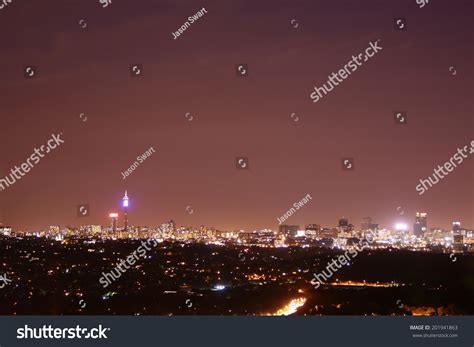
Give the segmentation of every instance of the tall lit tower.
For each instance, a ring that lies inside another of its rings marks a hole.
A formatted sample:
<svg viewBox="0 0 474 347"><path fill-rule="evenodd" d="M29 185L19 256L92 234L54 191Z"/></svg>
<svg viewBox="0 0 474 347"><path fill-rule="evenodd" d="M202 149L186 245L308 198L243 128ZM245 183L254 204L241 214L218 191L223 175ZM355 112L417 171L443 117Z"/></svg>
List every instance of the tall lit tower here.
<svg viewBox="0 0 474 347"><path fill-rule="evenodd" d="M127 191L125 191L125 194L123 198L123 205L122 205L124 209L124 230L127 231L128 231L128 222L127 209L129 205L129 199L127 193Z"/></svg>

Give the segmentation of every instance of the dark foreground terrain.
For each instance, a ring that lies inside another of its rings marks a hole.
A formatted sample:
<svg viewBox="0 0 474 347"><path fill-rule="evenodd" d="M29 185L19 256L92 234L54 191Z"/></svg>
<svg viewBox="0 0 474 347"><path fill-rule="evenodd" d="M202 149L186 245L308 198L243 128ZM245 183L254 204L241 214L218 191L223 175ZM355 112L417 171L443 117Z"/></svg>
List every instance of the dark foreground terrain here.
<svg viewBox="0 0 474 347"><path fill-rule="evenodd" d="M395 250L365 251L357 256L350 264L338 270L326 284L316 289L310 283L314 272L319 273L338 253L326 248L287 248L273 249L164 242L152 249L121 277L104 289L99 282L102 272L112 271L118 259L124 259L140 245L140 241L109 241L71 240L61 242L37 238L4 239L0 240L0 274L11 280L0 289L0 314L7 315L71 315L75 314L102 315L114 314L123 315L264 315L268 314L349 315L474 315L474 255L456 255L455 260L447 254L414 252Z"/></svg>

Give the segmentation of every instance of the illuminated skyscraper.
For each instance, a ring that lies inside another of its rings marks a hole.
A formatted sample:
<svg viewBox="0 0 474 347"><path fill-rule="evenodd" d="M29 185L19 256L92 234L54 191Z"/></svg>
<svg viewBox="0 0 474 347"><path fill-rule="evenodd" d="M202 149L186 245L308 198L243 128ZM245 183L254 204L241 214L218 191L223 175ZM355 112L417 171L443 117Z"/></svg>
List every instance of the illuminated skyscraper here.
<svg viewBox="0 0 474 347"><path fill-rule="evenodd" d="M117 225L118 213L110 213L109 216L111 219L111 225L112 231L115 235L117 229Z"/></svg>
<svg viewBox="0 0 474 347"><path fill-rule="evenodd" d="M177 230L176 229L176 224L172 219L169 223L169 227L170 227L172 233L175 235Z"/></svg>
<svg viewBox="0 0 474 347"><path fill-rule="evenodd" d="M340 218L338 224L339 228L347 228L349 224L348 221L348 219L344 217Z"/></svg>
<svg viewBox="0 0 474 347"><path fill-rule="evenodd" d="M279 233L283 235L288 238L293 238L296 236L297 232L299 229L299 225L280 225L279 228Z"/></svg>
<svg viewBox="0 0 474 347"><path fill-rule="evenodd" d="M128 220L127 209L129 205L129 199L127 193L127 191L125 191L125 194L123 198L123 205L122 205L124 209L124 230L127 231L128 231Z"/></svg>
<svg viewBox="0 0 474 347"><path fill-rule="evenodd" d="M369 217L365 217L363 218L364 222L361 225L361 229L365 231L366 230L377 231L378 229L378 224L372 223L372 219Z"/></svg>
<svg viewBox="0 0 474 347"><path fill-rule="evenodd" d="M321 229L321 226L317 224L308 224L310 225L306 225L305 230L306 230L308 235L315 237L319 237Z"/></svg>
<svg viewBox="0 0 474 347"><path fill-rule="evenodd" d="M349 223L348 219L344 217L343 216L340 220L339 218L338 227L339 231L345 232L354 230L353 229L353 225Z"/></svg>
<svg viewBox="0 0 474 347"><path fill-rule="evenodd" d="M413 231L415 236L423 236L423 235L427 230L427 213L420 212L416 212L416 215L414 227Z"/></svg>

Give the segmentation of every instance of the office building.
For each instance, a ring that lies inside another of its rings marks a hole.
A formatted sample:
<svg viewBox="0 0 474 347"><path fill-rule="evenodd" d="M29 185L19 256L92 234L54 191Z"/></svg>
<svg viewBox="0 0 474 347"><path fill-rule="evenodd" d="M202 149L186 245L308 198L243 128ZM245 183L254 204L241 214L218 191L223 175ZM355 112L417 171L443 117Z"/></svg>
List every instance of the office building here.
<svg viewBox="0 0 474 347"><path fill-rule="evenodd" d="M413 232L415 236L423 236L424 234L427 230L427 213L421 212L416 212L414 228L413 227Z"/></svg>
<svg viewBox="0 0 474 347"><path fill-rule="evenodd" d="M288 238L292 238L296 237L296 235L299 229L299 225L280 225L279 228L280 235L281 234Z"/></svg>
<svg viewBox="0 0 474 347"><path fill-rule="evenodd" d="M116 231L117 231L117 227L118 213L110 213L109 216L111 219L111 230L114 235L115 235Z"/></svg>

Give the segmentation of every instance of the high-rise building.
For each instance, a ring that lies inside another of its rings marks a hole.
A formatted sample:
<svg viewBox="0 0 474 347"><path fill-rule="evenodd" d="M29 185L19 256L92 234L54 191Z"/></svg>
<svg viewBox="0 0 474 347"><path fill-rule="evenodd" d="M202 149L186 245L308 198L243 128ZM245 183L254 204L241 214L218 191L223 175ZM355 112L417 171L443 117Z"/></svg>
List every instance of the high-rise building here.
<svg viewBox="0 0 474 347"><path fill-rule="evenodd" d="M338 227L341 228L347 228L349 224L348 219L344 217L340 218L342 219L339 219Z"/></svg>
<svg viewBox="0 0 474 347"><path fill-rule="evenodd" d="M299 225L281 225L280 224L279 229L280 234L282 234L286 237L288 237L292 238L296 237L297 232L299 228Z"/></svg>
<svg viewBox="0 0 474 347"><path fill-rule="evenodd" d="M370 217L366 217L362 219L365 221L361 224L361 230L364 231L372 231L376 232L378 229L378 224L372 223L372 219Z"/></svg>
<svg viewBox="0 0 474 347"><path fill-rule="evenodd" d="M459 232L461 229L461 223L457 221L453 221L455 222L452 222L452 231L455 232Z"/></svg>
<svg viewBox="0 0 474 347"><path fill-rule="evenodd" d="M305 229L308 235L314 237L319 237L320 235L321 230L321 226L317 224L308 224L310 225L306 225Z"/></svg>
<svg viewBox="0 0 474 347"><path fill-rule="evenodd" d="M427 213L421 212L416 212L414 228L413 231L415 236L423 236L423 235L427 230Z"/></svg>
<svg viewBox="0 0 474 347"><path fill-rule="evenodd" d="M111 219L111 227L113 234L115 234L117 230L117 227L118 213L110 213L109 216Z"/></svg>
<svg viewBox="0 0 474 347"><path fill-rule="evenodd" d="M349 224L349 222L347 218L343 217L340 220L339 218L338 226L338 230L341 232L345 232L352 231L354 228L352 224Z"/></svg>
<svg viewBox="0 0 474 347"><path fill-rule="evenodd" d="M122 204L124 212L124 230L127 231L128 229L128 216L127 211L129 204L129 199L127 193L127 189L123 198L123 204Z"/></svg>
<svg viewBox="0 0 474 347"><path fill-rule="evenodd" d="M339 229L337 228L323 228L320 233L320 237L325 238L337 238L338 236Z"/></svg>
<svg viewBox="0 0 474 347"><path fill-rule="evenodd" d="M169 226L173 235L176 235L176 231L177 231L176 227L176 223L172 220L169 222Z"/></svg>
<svg viewBox="0 0 474 347"><path fill-rule="evenodd" d="M464 248L464 236L462 235L453 235L453 245L452 245L454 253L455 252L463 252Z"/></svg>

